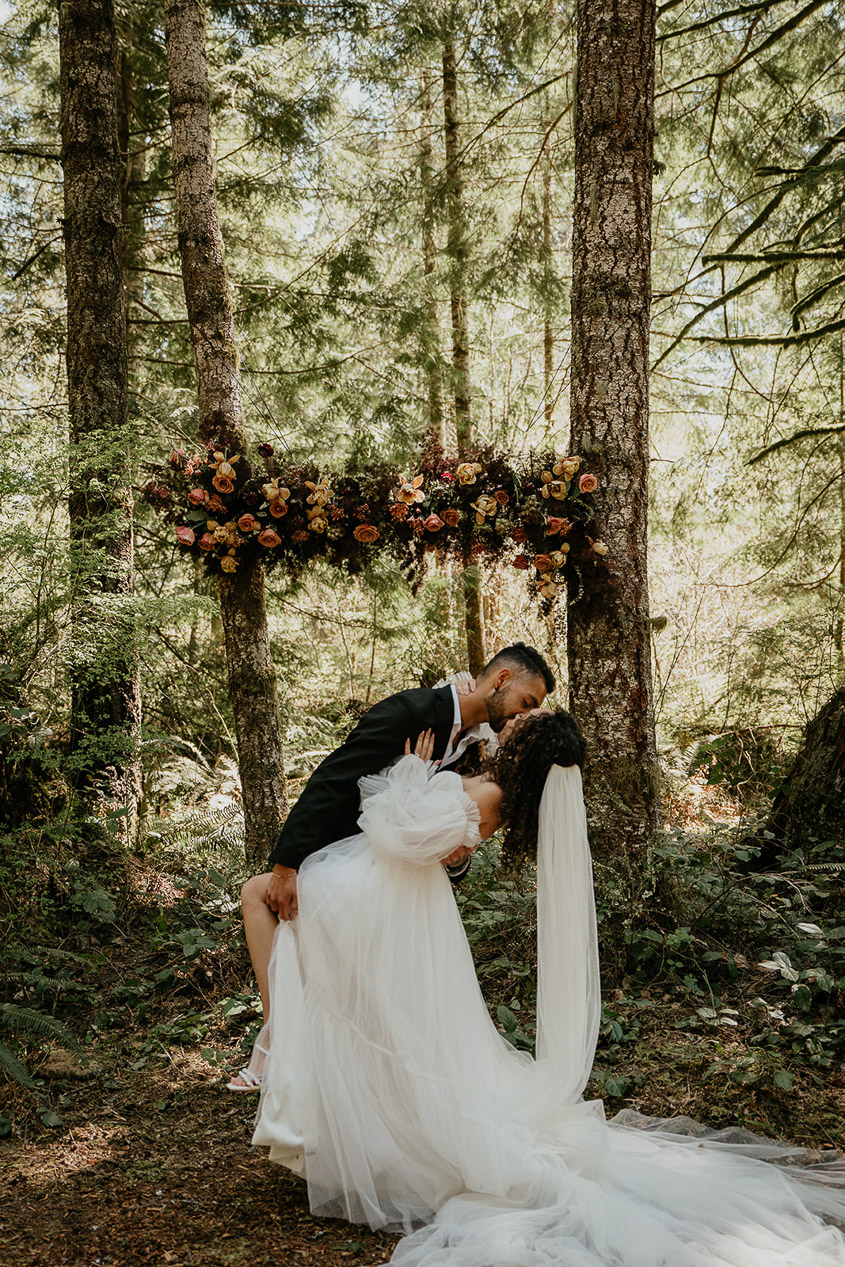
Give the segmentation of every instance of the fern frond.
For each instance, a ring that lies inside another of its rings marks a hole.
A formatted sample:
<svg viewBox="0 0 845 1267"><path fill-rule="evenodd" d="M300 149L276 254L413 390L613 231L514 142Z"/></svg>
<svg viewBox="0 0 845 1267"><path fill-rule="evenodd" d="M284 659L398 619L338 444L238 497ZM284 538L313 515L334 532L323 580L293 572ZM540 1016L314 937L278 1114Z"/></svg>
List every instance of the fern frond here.
<svg viewBox="0 0 845 1267"><path fill-rule="evenodd" d="M825 862L827 863L807 864L804 869L808 871L819 871L823 872L827 871L838 872L845 872L845 862Z"/></svg>
<svg viewBox="0 0 845 1267"><path fill-rule="evenodd" d="M10 1003L1 1003L0 1008L0 1028L6 1028L38 1040L47 1039L55 1041L70 1051L77 1051L79 1047L78 1041L69 1028L55 1018L44 1013Z"/></svg>
<svg viewBox="0 0 845 1267"><path fill-rule="evenodd" d="M23 1063L4 1045L0 1043L0 1068L8 1074L14 1080L30 1089L36 1089L36 1085Z"/></svg>

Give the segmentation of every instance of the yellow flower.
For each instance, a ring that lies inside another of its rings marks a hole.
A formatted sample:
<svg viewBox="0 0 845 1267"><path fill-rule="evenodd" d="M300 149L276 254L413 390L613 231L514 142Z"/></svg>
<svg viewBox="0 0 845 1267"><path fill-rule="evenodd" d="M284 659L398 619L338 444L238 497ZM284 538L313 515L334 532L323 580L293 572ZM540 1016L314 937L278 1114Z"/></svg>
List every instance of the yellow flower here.
<svg viewBox="0 0 845 1267"><path fill-rule="evenodd" d="M456 469L456 476L459 482L464 485L470 485L475 483L477 477L482 471L482 466L478 463L460 463Z"/></svg>
<svg viewBox="0 0 845 1267"><path fill-rule="evenodd" d="M581 458L577 456L567 457L562 457L556 454L556 461L553 467L554 476L562 476L565 480L570 481L578 471L581 462Z"/></svg>
<svg viewBox="0 0 845 1267"><path fill-rule="evenodd" d="M602 540L597 540L592 543L592 551L596 554L602 556L609 554L609 547Z"/></svg>
<svg viewBox="0 0 845 1267"><path fill-rule="evenodd" d="M285 487L281 487L278 478L275 478L269 482L262 485L262 491L268 503L278 499L285 501L290 498L290 490Z"/></svg>
<svg viewBox="0 0 845 1267"><path fill-rule="evenodd" d="M316 533L322 533L326 531L327 525L327 520L322 516L315 516L309 523L309 530Z"/></svg>
<svg viewBox="0 0 845 1267"><path fill-rule="evenodd" d="M472 508L476 510L476 522L479 524L484 524L486 517L494 517L500 507L495 498L489 495L483 494L478 497L476 502L471 504Z"/></svg>
<svg viewBox="0 0 845 1267"><path fill-rule="evenodd" d="M408 481L403 481L396 495L396 500L407 505L412 505L416 503L422 503L425 499L425 495L420 488L424 479L423 475L419 475Z"/></svg>
<svg viewBox="0 0 845 1267"><path fill-rule="evenodd" d="M317 484L311 481L305 481L306 486L312 490L307 499L307 502L312 505L323 506L332 499L333 491L329 486L326 477L322 477Z"/></svg>
<svg viewBox="0 0 845 1267"><path fill-rule="evenodd" d="M234 573L237 569L237 559L228 554L221 559L220 564L222 571L229 573Z"/></svg>

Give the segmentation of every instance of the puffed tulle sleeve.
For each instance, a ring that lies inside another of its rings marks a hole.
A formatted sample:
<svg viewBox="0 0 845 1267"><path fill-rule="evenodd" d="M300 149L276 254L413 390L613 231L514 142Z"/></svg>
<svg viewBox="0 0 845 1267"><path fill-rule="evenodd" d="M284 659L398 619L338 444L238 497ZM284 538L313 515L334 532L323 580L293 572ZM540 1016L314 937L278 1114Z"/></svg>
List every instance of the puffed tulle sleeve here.
<svg viewBox="0 0 845 1267"><path fill-rule="evenodd" d="M406 755L385 773L359 780L363 809L358 819L360 830L366 834L375 850L384 856L421 866L436 862L448 856L461 846L474 849L480 841L480 810L464 789L461 777L450 770L429 777L429 767L416 755Z"/></svg>

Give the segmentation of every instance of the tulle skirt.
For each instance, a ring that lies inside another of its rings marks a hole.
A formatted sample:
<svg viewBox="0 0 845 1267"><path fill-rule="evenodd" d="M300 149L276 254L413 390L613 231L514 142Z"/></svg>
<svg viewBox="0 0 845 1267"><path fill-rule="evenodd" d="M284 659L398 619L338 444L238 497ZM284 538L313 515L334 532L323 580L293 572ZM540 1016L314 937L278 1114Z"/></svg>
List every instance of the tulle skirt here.
<svg viewBox="0 0 845 1267"><path fill-rule="evenodd" d="M736 1132L703 1139L688 1122L650 1122L628 1114L606 1123L601 1102L562 1102L542 1063L514 1050L494 1028L479 990L472 958L448 879L439 866L418 867L376 854L365 836L356 836L309 857L299 873L299 920L278 926L271 965L271 1017L258 1042L267 1059L253 1144L270 1147L270 1158L306 1177L312 1211L407 1233L391 1259L402 1267L845 1267L845 1176L837 1160L801 1168L801 1153Z"/></svg>

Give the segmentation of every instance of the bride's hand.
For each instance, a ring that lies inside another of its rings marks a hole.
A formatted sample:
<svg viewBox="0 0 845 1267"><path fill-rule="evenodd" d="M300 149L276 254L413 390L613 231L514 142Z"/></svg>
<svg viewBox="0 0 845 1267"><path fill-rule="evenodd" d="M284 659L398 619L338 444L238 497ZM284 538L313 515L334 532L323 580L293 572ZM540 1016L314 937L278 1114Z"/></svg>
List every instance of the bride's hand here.
<svg viewBox="0 0 845 1267"><path fill-rule="evenodd" d="M431 761L434 749L434 734L433 730L429 729L420 734L417 739L412 753L417 756L426 763ZM405 754L409 755L412 751L410 744L410 738L405 742Z"/></svg>

